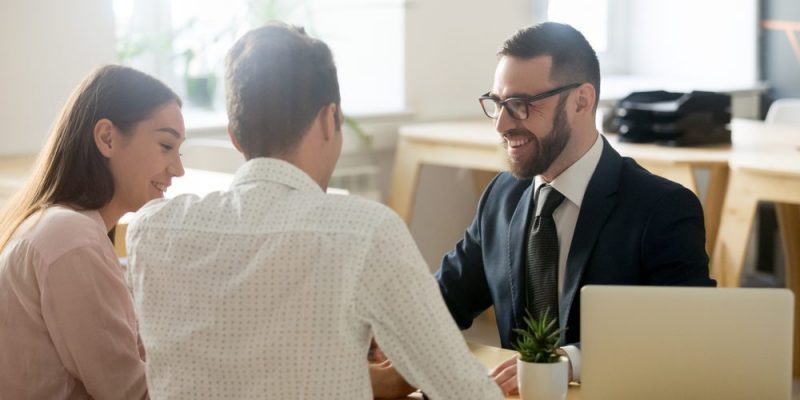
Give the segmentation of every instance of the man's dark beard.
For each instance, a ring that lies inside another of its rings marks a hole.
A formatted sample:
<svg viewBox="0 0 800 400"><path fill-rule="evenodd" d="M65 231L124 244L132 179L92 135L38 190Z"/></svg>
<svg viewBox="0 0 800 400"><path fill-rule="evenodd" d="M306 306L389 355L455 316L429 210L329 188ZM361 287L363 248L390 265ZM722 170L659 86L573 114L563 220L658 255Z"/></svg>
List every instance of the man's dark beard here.
<svg viewBox="0 0 800 400"><path fill-rule="evenodd" d="M548 135L540 140L527 130L518 130L519 132L532 137L536 145L536 153L526 159L515 161L509 157L510 172L518 179L530 179L545 172L558 157L564 149L571 136L571 129L567 122L565 110L566 96L560 99L555 111L555 115L552 128ZM505 140L503 145L507 146Z"/></svg>

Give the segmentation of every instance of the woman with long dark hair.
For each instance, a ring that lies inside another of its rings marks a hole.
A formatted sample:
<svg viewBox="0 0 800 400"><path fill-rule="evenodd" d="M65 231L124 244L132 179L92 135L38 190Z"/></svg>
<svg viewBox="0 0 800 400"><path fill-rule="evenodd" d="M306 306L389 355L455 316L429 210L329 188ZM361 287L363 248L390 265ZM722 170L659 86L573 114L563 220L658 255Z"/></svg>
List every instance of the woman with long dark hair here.
<svg viewBox="0 0 800 400"><path fill-rule="evenodd" d="M38 160L33 176L0 214L0 398L73 399L77 398L136 399L147 397L144 357L129 290L107 234L126 212L135 211L150 200L161 197L173 178L184 173L177 149L186 138L180 100L176 94L155 78L130 68L112 65L100 68L88 76L71 96Z"/></svg>

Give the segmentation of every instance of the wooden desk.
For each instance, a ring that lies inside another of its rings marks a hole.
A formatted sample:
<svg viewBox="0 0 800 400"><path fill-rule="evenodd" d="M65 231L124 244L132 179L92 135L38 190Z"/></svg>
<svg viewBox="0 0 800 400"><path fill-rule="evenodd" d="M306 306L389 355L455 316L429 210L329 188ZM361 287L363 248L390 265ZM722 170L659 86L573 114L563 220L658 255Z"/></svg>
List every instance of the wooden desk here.
<svg viewBox="0 0 800 400"><path fill-rule="evenodd" d="M493 174L506 169L505 152L500 145L501 141L490 120L410 125L400 127L399 133L389 205L405 222L410 224L419 177L420 170L423 165L435 165L466 168ZM476 184L476 190L482 191L485 186Z"/></svg>
<svg viewBox="0 0 800 400"><path fill-rule="evenodd" d="M499 364L515 355L517 353L510 350L473 343L467 342L468 346L471 352L490 370ZM576 384L571 384L568 391L567 398L569 400L580 400L580 386ZM519 399L520 397L516 395L514 396L507 396L506 399Z"/></svg>
<svg viewBox="0 0 800 400"><path fill-rule="evenodd" d="M513 356L516 352L509 350L468 342L467 344L470 350L489 370L495 366ZM570 384L567 396L567 400L581 400L581 389L580 385L574 384ZM792 400L800 400L800 380L796 379L793 381ZM519 399L519 396L509 396L505 399Z"/></svg>
<svg viewBox="0 0 800 400"><path fill-rule="evenodd" d="M466 168L479 171L475 176L476 190L480 193L494 174L507 169L506 155L500 144L501 140L491 120L485 120L411 125L400 127L397 152L394 168L391 195L388 204L409 224L411 220L421 165L434 165ZM608 135L609 143L624 156L632 157L640 164L651 171L681 184L700 195L694 175L695 169L708 168L711 172L709 186L704 204L706 218L707 246L710 254L715 241L715 237L728 177L727 161L730 150L730 145L696 148L673 148L647 144L620 143L616 135Z"/></svg>
<svg viewBox="0 0 800 400"><path fill-rule="evenodd" d="M739 286L748 240L756 214L758 201L767 201L776 203L778 223L786 260L786 284L795 294L795 345L793 367L795 377L800 377L800 323L798 315L800 308L800 127L784 129L777 126L772 132L774 138L780 138L780 133L793 132L793 135L773 143L757 143L748 148L744 146L737 146L730 159L731 176L724 205L719 233L711 264L712 275L720 278L721 286L732 287ZM762 134L767 135L771 132L761 125Z"/></svg>

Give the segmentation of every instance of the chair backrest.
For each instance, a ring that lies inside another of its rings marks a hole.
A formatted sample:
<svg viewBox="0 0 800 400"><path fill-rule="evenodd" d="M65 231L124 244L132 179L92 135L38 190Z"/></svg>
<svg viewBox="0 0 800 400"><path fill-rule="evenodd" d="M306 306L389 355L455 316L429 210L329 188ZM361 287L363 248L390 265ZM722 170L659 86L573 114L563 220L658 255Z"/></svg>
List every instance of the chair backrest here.
<svg viewBox="0 0 800 400"><path fill-rule="evenodd" d="M794 124L800 125L800 99L779 99L771 104L766 117L766 122L771 123Z"/></svg>

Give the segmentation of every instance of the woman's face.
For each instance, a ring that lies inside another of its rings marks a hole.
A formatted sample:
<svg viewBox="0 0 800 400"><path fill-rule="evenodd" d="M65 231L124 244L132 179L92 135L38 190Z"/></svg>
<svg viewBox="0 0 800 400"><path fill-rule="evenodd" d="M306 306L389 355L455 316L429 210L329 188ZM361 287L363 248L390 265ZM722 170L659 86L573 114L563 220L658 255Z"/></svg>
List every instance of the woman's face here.
<svg viewBox="0 0 800 400"><path fill-rule="evenodd" d="M177 102L171 102L154 111L151 117L135 125L129 133L125 134L117 130L114 134L118 145L109 160L109 165L114 181L114 193L112 201L124 212L136 211L148 201L163 197L164 193L171 184L172 178L183 175L184 171L180 157L179 149L185 138L185 128L181 110Z"/></svg>

